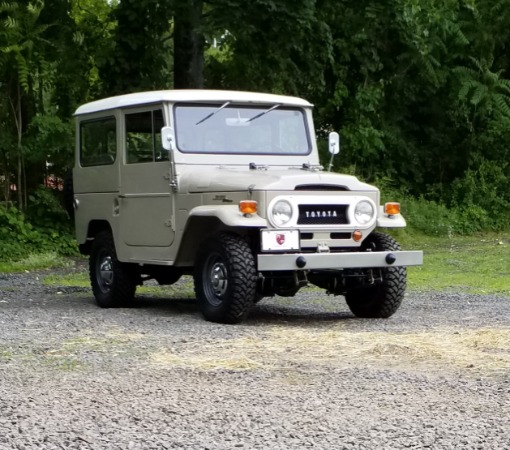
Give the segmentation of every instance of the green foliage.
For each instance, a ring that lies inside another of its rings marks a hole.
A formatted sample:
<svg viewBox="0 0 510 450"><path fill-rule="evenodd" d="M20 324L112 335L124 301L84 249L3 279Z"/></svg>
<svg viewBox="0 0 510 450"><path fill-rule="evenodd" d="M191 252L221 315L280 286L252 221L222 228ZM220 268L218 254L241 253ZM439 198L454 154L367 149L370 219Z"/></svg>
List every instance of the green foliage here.
<svg viewBox="0 0 510 450"><path fill-rule="evenodd" d="M44 188L40 188L31 195L29 206L26 215L14 207L0 206L0 261L9 261L22 259L33 253L48 253L55 252L62 255L74 255L77 251L73 237L69 219L53 192Z"/></svg>
<svg viewBox="0 0 510 450"><path fill-rule="evenodd" d="M465 214L480 223L480 229L498 231L507 229L510 222L510 193L508 187L510 183L510 168L506 162L499 162L482 160L476 169L469 169L463 179L455 180L452 186L451 201L452 205L463 210Z"/></svg>
<svg viewBox="0 0 510 450"><path fill-rule="evenodd" d="M376 182L382 193L382 201L399 201L402 205L402 212L408 224L408 232L436 236L468 235L480 232L508 230L508 225L510 218L508 205L508 194L503 190L507 179L503 174L503 169L494 167L491 163L483 162L480 171L472 171L464 178L456 181L448 192L449 203L428 199L423 195L418 198L410 195L402 188L398 188L387 178L380 179ZM500 187L495 191L491 191L495 178Z"/></svg>
<svg viewBox="0 0 510 450"><path fill-rule="evenodd" d="M158 88L171 88L175 56L193 59L176 70L201 70L201 56L173 46L176 27L185 38L190 30L205 53L204 81L207 88L247 89L299 95L314 103L317 135L323 138L330 130L342 133L342 154L334 160L334 171L353 173L370 182L387 178L398 188L410 227L421 232L442 235L508 228L510 157L510 26L510 0L404 0L351 2L346 0L171 0L81 0L25 1L0 0L0 198L10 203L15 192L20 213L12 208L2 210L2 225L20 233L18 241L0 237L11 246L28 245L43 247L42 241L58 246L59 239L51 240L52 230L67 236L70 231L49 225L65 223L48 196L37 189L47 174L62 175L73 163L73 129L72 114L77 105L104 95ZM202 13L187 22L185 13L191 9ZM330 156L321 148L324 164Z"/></svg>
<svg viewBox="0 0 510 450"><path fill-rule="evenodd" d="M30 124L27 133L26 145L28 149L26 158L29 163L40 166L45 166L47 162L52 164L48 168L49 174L56 176L63 177L67 169L71 168L74 161L74 123L69 120L65 121L53 114L40 114L35 117Z"/></svg>
<svg viewBox="0 0 510 450"><path fill-rule="evenodd" d="M460 83L460 88L458 96L460 101L468 101L472 106L474 115L485 115L500 114L510 119L510 81L502 78L503 69L492 73L493 60L483 60L479 61L472 57L468 57L474 68L466 67L458 67L453 70L458 75Z"/></svg>
<svg viewBox="0 0 510 450"><path fill-rule="evenodd" d="M171 62L169 45L170 29L170 22L173 10L168 3L158 0L123 0L111 11L117 25L112 32L112 44L105 54L106 58L99 64L100 75L105 85L106 95L110 95L138 91L168 88L171 71Z"/></svg>

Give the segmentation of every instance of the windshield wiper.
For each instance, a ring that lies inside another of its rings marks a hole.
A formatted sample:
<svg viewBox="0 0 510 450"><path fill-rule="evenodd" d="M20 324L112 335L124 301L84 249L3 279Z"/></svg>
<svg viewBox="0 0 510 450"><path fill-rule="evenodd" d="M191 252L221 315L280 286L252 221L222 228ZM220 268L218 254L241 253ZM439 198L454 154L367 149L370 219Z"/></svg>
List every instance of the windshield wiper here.
<svg viewBox="0 0 510 450"><path fill-rule="evenodd" d="M267 110L264 111L254 116L247 120L247 122L250 122L255 120L268 113L281 106L281 104L277 104Z"/></svg>
<svg viewBox="0 0 510 450"><path fill-rule="evenodd" d="M204 122L210 118L223 109L231 103L232 102L228 101L219 107L219 108L212 112L207 115L195 124L196 125L198 125Z"/></svg>

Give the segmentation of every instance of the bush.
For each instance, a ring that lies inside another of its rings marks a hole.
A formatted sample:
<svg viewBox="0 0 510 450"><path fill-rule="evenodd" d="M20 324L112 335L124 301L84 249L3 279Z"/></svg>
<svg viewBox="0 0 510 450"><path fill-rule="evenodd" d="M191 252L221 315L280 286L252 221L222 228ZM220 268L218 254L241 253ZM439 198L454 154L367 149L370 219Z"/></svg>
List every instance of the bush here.
<svg viewBox="0 0 510 450"><path fill-rule="evenodd" d="M476 169L468 170L463 178L455 180L452 186L450 202L452 206L461 210L466 222L471 220L477 222L480 228L484 230L497 231L508 229L510 222L510 192L508 188L510 181L508 174L508 164L499 162L482 160Z"/></svg>
<svg viewBox="0 0 510 450"><path fill-rule="evenodd" d="M402 205L402 213L408 224L408 231L420 233L433 236L468 235L479 232L508 230L510 226L510 202L505 187L510 180L504 176L502 167L488 163L482 165L479 171L469 171L464 178L456 181L447 193L443 193L443 199L436 200L428 199L423 195L418 198L411 196L405 191L396 189L390 179L380 179L375 183L381 189L382 201L399 201ZM437 197L435 193L432 197Z"/></svg>
<svg viewBox="0 0 510 450"><path fill-rule="evenodd" d="M11 206L0 206L0 261L7 261L17 260L25 257L29 254L55 252L61 255L73 255L77 253L77 249L72 232L70 219L53 192L46 188L40 188L30 196L28 209L26 214Z"/></svg>

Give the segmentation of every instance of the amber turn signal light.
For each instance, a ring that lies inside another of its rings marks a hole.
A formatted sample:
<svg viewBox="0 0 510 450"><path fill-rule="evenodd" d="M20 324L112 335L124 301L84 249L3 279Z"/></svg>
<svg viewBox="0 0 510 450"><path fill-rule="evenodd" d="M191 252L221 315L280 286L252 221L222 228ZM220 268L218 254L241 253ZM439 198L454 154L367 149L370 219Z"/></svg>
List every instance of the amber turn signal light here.
<svg viewBox="0 0 510 450"><path fill-rule="evenodd" d="M252 200L244 200L239 202L239 209L242 214L253 214L257 213L257 202Z"/></svg>
<svg viewBox="0 0 510 450"><path fill-rule="evenodd" d="M390 202L384 204L384 212L389 215L395 215L400 214L400 203Z"/></svg>
<svg viewBox="0 0 510 450"><path fill-rule="evenodd" d="M362 232L358 230L357 230L353 232L352 236L354 241L357 242L361 241L361 240L363 236Z"/></svg>

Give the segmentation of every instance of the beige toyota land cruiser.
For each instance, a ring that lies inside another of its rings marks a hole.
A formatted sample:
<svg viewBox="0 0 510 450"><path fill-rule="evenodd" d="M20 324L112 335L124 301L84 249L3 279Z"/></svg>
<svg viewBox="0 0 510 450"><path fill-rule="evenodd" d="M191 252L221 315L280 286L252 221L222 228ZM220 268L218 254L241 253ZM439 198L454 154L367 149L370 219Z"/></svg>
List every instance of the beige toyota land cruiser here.
<svg viewBox="0 0 510 450"><path fill-rule="evenodd" d="M92 102L79 107L76 112L76 155L73 173L73 199L77 241L81 252L89 256L92 291L100 307L126 306L134 300L136 287L153 278L161 285L175 283L184 273L193 275L199 307L206 320L235 324L245 318L254 304L263 298L276 295L293 297L304 285L313 284L330 294L343 296L354 316L379 318L392 316L401 304L406 286L406 266L422 264L422 251L402 251L394 239L378 229L405 227L398 202L381 205L379 190L350 176L324 171L319 161L312 118L312 105L301 98L246 92L194 90L169 90L125 95ZM339 152L338 134L331 133L329 143L331 155Z"/></svg>

